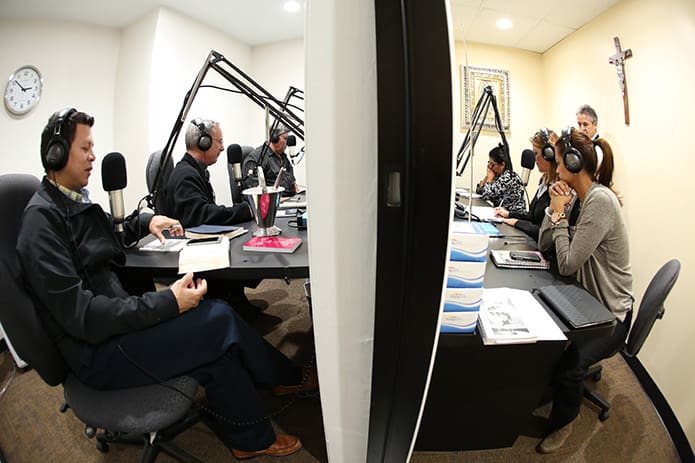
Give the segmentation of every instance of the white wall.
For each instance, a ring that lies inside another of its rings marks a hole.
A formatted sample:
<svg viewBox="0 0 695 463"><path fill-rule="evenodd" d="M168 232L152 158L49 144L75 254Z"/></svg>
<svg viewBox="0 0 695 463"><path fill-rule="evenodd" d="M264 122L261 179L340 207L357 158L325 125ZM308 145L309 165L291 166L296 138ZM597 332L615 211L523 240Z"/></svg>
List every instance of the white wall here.
<svg viewBox="0 0 695 463"><path fill-rule="evenodd" d="M44 174L40 159L40 136L43 128L53 113L67 106L72 106L96 116L93 132L96 144L97 161L92 172L90 189L92 198L108 208L108 198L101 188L100 162L104 154L114 150L113 120L114 116L114 91L120 41L120 32L114 29L89 26L67 22L43 21L0 20L0 75L7 76L23 64L32 64L38 67L42 73L44 85L41 100L36 108L23 117L13 118L3 109L0 113L0 137L4 144L4 154L0 166L0 173L17 172L30 173L40 178Z"/></svg>
<svg viewBox="0 0 695 463"><path fill-rule="evenodd" d="M171 132L186 95L211 50L215 50L241 69L247 69L250 65L251 48L246 45L187 17L162 7L159 12L151 65L152 79L150 83L150 141L148 153L163 148ZM184 136L189 121L196 117L219 121L222 129L225 145L236 142L237 138L246 138L249 128L248 120L255 115L251 112L255 108L245 96L210 88L200 88L191 108L173 152L175 164L185 153ZM228 205L232 204L227 169L227 152L221 154L217 163L209 168L211 183L215 191L217 202ZM202 85L215 85L225 88L234 88L214 70L209 70ZM257 117L262 117L261 111L256 109Z"/></svg>
<svg viewBox="0 0 695 463"><path fill-rule="evenodd" d="M333 462L360 462L366 459L370 402L376 263L377 150L376 59L373 3L368 0L307 2L306 107L307 151L307 174L310 191L308 198L310 252L315 340L319 367L324 425L329 460ZM349 129L354 135L352 144L344 141ZM355 192L359 192L359 200L355 200Z"/></svg>
<svg viewBox="0 0 695 463"><path fill-rule="evenodd" d="M117 70L114 95L114 142L115 150L125 155L128 174L128 185L124 192L124 202L127 212L137 208L137 202L147 194L144 181L144 175L147 159L151 112L149 101L152 75L151 68L154 40L158 15L156 9L121 32L121 42L117 64Z"/></svg>

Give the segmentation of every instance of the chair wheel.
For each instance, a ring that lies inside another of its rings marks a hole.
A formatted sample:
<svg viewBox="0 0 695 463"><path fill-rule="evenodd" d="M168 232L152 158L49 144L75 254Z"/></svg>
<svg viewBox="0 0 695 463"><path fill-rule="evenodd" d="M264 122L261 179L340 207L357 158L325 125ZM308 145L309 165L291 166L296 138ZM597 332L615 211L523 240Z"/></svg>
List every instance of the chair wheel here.
<svg viewBox="0 0 695 463"><path fill-rule="evenodd" d="M86 436L91 439L92 438L94 438L96 434L96 429L92 427L88 426L86 426L84 431Z"/></svg>
<svg viewBox="0 0 695 463"><path fill-rule="evenodd" d="M592 377L593 381L598 381L600 380L602 376L601 371L596 371L598 372L594 373Z"/></svg>
<svg viewBox="0 0 695 463"><path fill-rule="evenodd" d="M67 403L68 402L63 402L60 407L59 410L61 413L64 413L68 410L69 406Z"/></svg>
<svg viewBox="0 0 695 463"><path fill-rule="evenodd" d="M599 419L600 421L604 421L608 419L610 415L610 410L608 409L604 410L602 410L599 414Z"/></svg>
<svg viewBox="0 0 695 463"><path fill-rule="evenodd" d="M102 453L107 453L109 450L109 445L106 443L101 441L97 441L96 446L97 450L101 452Z"/></svg>

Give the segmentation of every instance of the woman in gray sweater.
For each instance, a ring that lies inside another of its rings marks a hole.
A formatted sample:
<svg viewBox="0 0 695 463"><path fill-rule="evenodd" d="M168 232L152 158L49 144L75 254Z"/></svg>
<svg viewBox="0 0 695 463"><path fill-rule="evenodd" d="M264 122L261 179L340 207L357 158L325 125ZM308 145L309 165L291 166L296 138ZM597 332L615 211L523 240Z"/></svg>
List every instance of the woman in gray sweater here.
<svg viewBox="0 0 695 463"><path fill-rule="evenodd" d="M583 133L568 127L555 144L558 180L550 189L551 201L539 233L539 248L545 250L555 247L559 272L566 276L573 275L582 286L615 314L619 321L612 335L604 338L572 342L564 354L556 370L553 381L554 390L553 405L549 421L550 433L536 448L541 453L549 453L561 447L570 433L573 420L578 416L584 393L584 378L590 366L618 350L626 338L630 326L633 302L628 234L621 212L621 202L611 187L614 162L610 145L603 138L593 141ZM574 227L569 226L567 207L575 194L581 205L581 211ZM602 159L597 155L596 146L602 150Z"/></svg>

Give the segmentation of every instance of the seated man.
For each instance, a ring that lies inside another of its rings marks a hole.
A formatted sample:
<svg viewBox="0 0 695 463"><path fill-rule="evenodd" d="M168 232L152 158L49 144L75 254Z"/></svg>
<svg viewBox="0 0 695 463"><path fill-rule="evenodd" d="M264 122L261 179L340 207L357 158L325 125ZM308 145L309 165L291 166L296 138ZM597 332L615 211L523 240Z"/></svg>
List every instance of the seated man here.
<svg viewBox="0 0 695 463"><path fill-rule="evenodd" d="M206 280L196 279L189 273L165 290L134 296L125 290L113 269L124 263L125 255L110 218L99 205L89 201L86 189L94 160L92 132L93 117L70 107L51 116L41 138L41 158L46 174L39 189L25 209L17 246L18 257L29 292L48 331L74 374L83 382L97 389L119 389L154 383L153 377L165 380L185 374L196 378L206 389L207 406L216 416L224 417L211 423L213 430L237 459L266 455L288 455L300 449L301 443L297 437L275 433L256 392L256 386L273 389L277 395L316 386L313 376L304 386L278 386L300 384L300 369L262 338L221 301L204 298L207 288ZM161 239L164 228L181 230L177 220L143 213L138 220L125 220L126 243L147 230Z"/></svg>
<svg viewBox="0 0 695 463"><path fill-rule="evenodd" d="M220 154L224 150L222 129L217 121L194 119L189 125L185 133L185 145L187 151L172 171L165 188L163 213L168 216L179 219L184 228L191 228L202 224L217 225L230 225L248 221L253 219L251 208L247 203L238 204L228 207L216 204L214 191L209 181L208 167L216 163ZM226 281L210 280L209 295L226 300L249 321L260 314L261 309L251 304L244 293L244 286L255 288L260 281Z"/></svg>
<svg viewBox="0 0 695 463"><path fill-rule="evenodd" d="M273 186L280 171L284 166L284 170L279 186L285 187L282 196L293 196L299 191L294 174L292 165L288 157L285 152L287 145L287 137L290 130L284 125L280 123L276 128L271 129L270 140L257 148L248 155L244 160L242 166L242 172L244 176L243 182L247 188L253 187L259 184L257 168L260 162L262 167L267 186Z"/></svg>
<svg viewBox="0 0 695 463"><path fill-rule="evenodd" d="M247 203L238 204L228 207L216 204L214 191L209 181L208 167L216 163L220 154L224 149L222 131L219 123L209 120L194 119L189 125L185 134L185 145L187 151L172 171L165 188L164 208L163 213L168 216L178 218L185 228L194 227L203 224L228 225L249 221L253 219L251 208Z"/></svg>

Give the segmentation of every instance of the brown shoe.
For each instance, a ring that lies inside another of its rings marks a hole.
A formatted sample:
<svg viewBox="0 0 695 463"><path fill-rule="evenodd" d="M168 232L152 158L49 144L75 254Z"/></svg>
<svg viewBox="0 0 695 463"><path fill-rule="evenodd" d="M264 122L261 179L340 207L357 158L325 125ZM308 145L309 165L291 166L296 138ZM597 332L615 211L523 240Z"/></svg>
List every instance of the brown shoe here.
<svg viewBox="0 0 695 463"><path fill-rule="evenodd" d="M312 392L317 390L319 386L316 368L313 364L307 364L302 367L302 380L300 384L292 385L278 385L272 389L272 394L276 396L281 396L303 392Z"/></svg>
<svg viewBox="0 0 695 463"><path fill-rule="evenodd" d="M301 442L298 437L286 434L277 434L275 442L265 449L256 451L246 451L234 449L231 449L233 456L237 459L241 460L253 458L259 456L286 456L296 452L302 448Z"/></svg>

